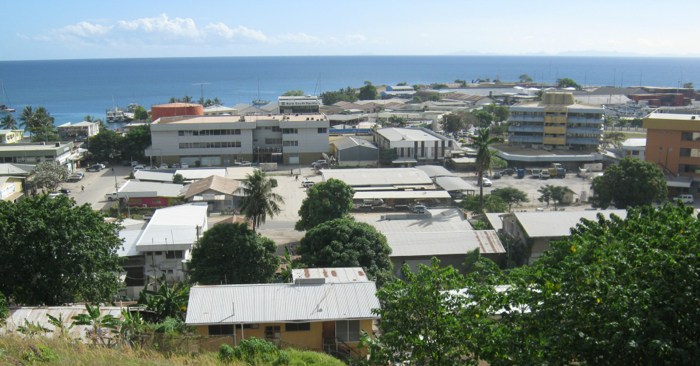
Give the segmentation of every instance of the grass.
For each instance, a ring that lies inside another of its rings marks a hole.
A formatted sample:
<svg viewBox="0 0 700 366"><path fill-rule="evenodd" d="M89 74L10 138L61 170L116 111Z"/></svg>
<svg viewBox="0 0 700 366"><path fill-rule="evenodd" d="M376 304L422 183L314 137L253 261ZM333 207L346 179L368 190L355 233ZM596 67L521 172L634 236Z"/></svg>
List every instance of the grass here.
<svg viewBox="0 0 700 366"><path fill-rule="evenodd" d="M90 345L63 340L41 337L30 339L11 335L0 337L0 365L30 365L34 364L51 365L95 365L144 366L189 365L207 366L212 365L225 365L218 360L217 353L211 352L172 353L168 354L148 349L136 349L128 347L115 348L95 347ZM344 363L330 356L317 352L288 349L291 366L305 366L309 365L328 366L342 366ZM232 362L228 366L245 366L243 362Z"/></svg>

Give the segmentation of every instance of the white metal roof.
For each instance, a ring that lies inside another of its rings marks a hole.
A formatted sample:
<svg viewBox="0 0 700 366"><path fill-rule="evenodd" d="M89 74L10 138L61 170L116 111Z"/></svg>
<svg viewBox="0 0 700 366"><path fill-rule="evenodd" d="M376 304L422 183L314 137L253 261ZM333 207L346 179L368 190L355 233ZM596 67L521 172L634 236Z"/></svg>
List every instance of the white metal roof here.
<svg viewBox="0 0 700 366"><path fill-rule="evenodd" d="M39 325L52 331L56 329L49 321L48 314L58 318L61 314L67 329L73 321L72 317L81 314L88 314L84 305L73 305L71 306L47 307L10 307L9 311L9 315L6 321L6 326L0 327L0 334L6 334L16 331L18 326L24 326L26 321ZM85 336L85 331L90 326L76 325L67 331L72 339L81 339L84 341L88 341ZM103 316L109 314L121 320L121 308L117 307L100 307L100 314ZM57 336L55 332L47 332L44 336L51 338Z"/></svg>
<svg viewBox="0 0 700 366"><path fill-rule="evenodd" d="M117 255L120 257L136 256L140 254L136 249L136 244L147 222L143 220L136 220L127 218L122 221L121 224L124 228L119 232L119 236L123 241L123 246L117 249Z"/></svg>
<svg viewBox="0 0 700 366"><path fill-rule="evenodd" d="M354 200L369 199L379 198L388 199L434 199L449 198L451 197L448 192L444 191L422 190L416 191L356 191L353 197Z"/></svg>
<svg viewBox="0 0 700 366"><path fill-rule="evenodd" d="M137 180L150 181L168 182L172 182L174 174L172 171L168 172L169 171L146 170L140 170L136 172L135 171L134 176Z"/></svg>
<svg viewBox="0 0 700 366"><path fill-rule="evenodd" d="M425 232L421 233L409 232L400 232L384 233L392 249L391 257L404 257L448 255L457 255L464 254L475 249L479 248L481 254L494 254L505 253L505 250L496 233L492 230L450 232Z"/></svg>
<svg viewBox="0 0 700 366"><path fill-rule="evenodd" d="M314 268L292 269L292 283L298 279L324 279L326 283L336 283L359 282L368 282L369 280L363 268L359 267L348 267L344 268Z"/></svg>
<svg viewBox="0 0 700 366"><path fill-rule="evenodd" d="M507 215L511 215L510 214L504 213L486 213L485 215L487 219L493 228L497 231L503 228L503 222L501 216Z"/></svg>
<svg viewBox="0 0 700 366"><path fill-rule="evenodd" d="M213 169L180 169L176 170L175 174L181 174L185 180L196 180L206 178L213 175L217 175L222 177L226 177L227 170L224 168L217 168Z"/></svg>
<svg viewBox="0 0 700 366"><path fill-rule="evenodd" d="M382 128L377 130L376 132L391 141L399 141L403 140L408 141L438 141L447 140L447 138L441 138L420 129L402 128L395 128Z"/></svg>
<svg viewBox="0 0 700 366"><path fill-rule="evenodd" d="M622 146L627 147L645 147L646 145L646 138L630 138L622 142Z"/></svg>
<svg viewBox="0 0 700 366"><path fill-rule="evenodd" d="M128 180L119 190L118 196L120 197L177 197L184 196L184 190L183 192L184 184L179 184L141 181L135 180Z"/></svg>
<svg viewBox="0 0 700 366"><path fill-rule="evenodd" d="M350 186L393 185L412 185L431 184L433 183L429 176L423 171L413 168L382 168L376 169L336 169L322 170L323 181L333 178L341 180Z"/></svg>
<svg viewBox="0 0 700 366"><path fill-rule="evenodd" d="M611 213L623 219L626 218L626 210L587 210L583 211L553 211L531 212L519 212L513 213L529 237L533 238L544 237L561 237L570 235L570 229L574 227L584 218L588 220L597 220L598 213L603 214L609 220Z"/></svg>
<svg viewBox="0 0 700 366"><path fill-rule="evenodd" d="M442 188L446 191L462 191L475 190L478 188L460 177L452 176L440 176L436 178L436 183Z"/></svg>
<svg viewBox="0 0 700 366"><path fill-rule="evenodd" d="M136 248L138 252L151 251L184 250L189 250L197 239L197 227L199 227L199 236L208 229L207 214L207 205L195 204L185 204L156 210L153 216L147 225L137 243Z"/></svg>
<svg viewBox="0 0 700 366"><path fill-rule="evenodd" d="M415 167L415 168L425 172L428 176L433 177L433 178L437 176L455 176L455 174L451 172L447 169L441 166L437 165L422 165Z"/></svg>
<svg viewBox="0 0 700 366"><path fill-rule="evenodd" d="M191 288L186 320L187 325L268 323L279 322L313 322L356 319L374 319L379 318L370 311L380 307L374 282L350 282L352 283L308 284L301 285L289 284L262 284L211 286L196 286Z"/></svg>

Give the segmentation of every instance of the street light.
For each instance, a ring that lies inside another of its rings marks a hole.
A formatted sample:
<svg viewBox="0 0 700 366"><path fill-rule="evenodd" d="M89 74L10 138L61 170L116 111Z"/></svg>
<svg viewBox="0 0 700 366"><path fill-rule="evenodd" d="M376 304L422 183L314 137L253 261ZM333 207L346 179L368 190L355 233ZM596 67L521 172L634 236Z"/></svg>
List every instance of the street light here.
<svg viewBox="0 0 700 366"><path fill-rule="evenodd" d="M117 204L118 214L118 218L120 215L120 204L121 202L118 196L118 183L116 173L113 167L112 166L111 170L114 176L115 182L115 195L117 199Z"/></svg>

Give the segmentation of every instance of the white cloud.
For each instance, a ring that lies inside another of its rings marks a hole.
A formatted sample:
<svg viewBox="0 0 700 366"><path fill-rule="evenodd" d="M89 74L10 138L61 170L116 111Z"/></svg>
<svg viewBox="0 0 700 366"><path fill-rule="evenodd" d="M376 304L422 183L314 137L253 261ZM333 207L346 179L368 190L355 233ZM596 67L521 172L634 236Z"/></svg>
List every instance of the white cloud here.
<svg viewBox="0 0 700 366"><path fill-rule="evenodd" d="M535 37L530 35L531 36L528 36L522 37L522 40L531 40L535 39Z"/></svg>
<svg viewBox="0 0 700 366"><path fill-rule="evenodd" d="M312 43L321 44L325 42L320 38L315 36L311 36L304 33L300 33L294 34L288 33L286 34L275 37L276 40L280 42L304 43Z"/></svg>
<svg viewBox="0 0 700 366"><path fill-rule="evenodd" d="M364 35L358 34L355 34L351 35L347 35L346 38L348 41L353 42L362 42L366 41L366 37Z"/></svg>
<svg viewBox="0 0 700 366"><path fill-rule="evenodd" d="M260 31L253 30L243 26L239 26L233 29L229 28L226 24L220 22L215 24L209 24L204 30L204 34L213 37L221 37L230 41L242 40L262 42L266 42L270 40L265 34Z"/></svg>

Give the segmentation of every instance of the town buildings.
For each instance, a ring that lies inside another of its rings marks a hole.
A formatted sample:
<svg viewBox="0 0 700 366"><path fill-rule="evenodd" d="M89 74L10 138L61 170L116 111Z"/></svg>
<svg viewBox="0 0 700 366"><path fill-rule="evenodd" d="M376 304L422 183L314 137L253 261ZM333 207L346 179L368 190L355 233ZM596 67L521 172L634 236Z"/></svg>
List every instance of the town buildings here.
<svg viewBox="0 0 700 366"><path fill-rule="evenodd" d="M318 159L329 150L329 123L324 114L300 115L209 116L185 116L160 118L151 124L152 146L146 150L146 156L159 157L161 161L169 164L176 163L185 163L191 166L233 166L236 162L251 161L255 163L274 162L287 165L308 164Z"/></svg>
<svg viewBox="0 0 700 366"><path fill-rule="evenodd" d="M305 96L282 96L278 97L279 114L319 114L322 101L316 96L307 95Z"/></svg>
<svg viewBox="0 0 700 366"><path fill-rule="evenodd" d="M604 121L604 109L576 103L572 93L544 93L542 102L520 104L510 107L511 114L509 132L514 134L508 138L509 144L525 147L548 149L575 150L597 150L603 141Z"/></svg>
<svg viewBox="0 0 700 366"><path fill-rule="evenodd" d="M697 195L700 184L700 114L678 113L652 113L644 118L643 127L647 129L645 160L656 163L666 174L666 179L672 195L684 193Z"/></svg>
<svg viewBox="0 0 700 366"><path fill-rule="evenodd" d="M369 141L358 137L350 136L334 140L330 144L330 152L335 158L338 165L343 166L376 166L378 161L379 154L379 150L376 145Z"/></svg>
<svg viewBox="0 0 700 366"><path fill-rule="evenodd" d="M24 131L22 130L0 130L0 144L12 144L21 142L23 138L23 135Z"/></svg>
<svg viewBox="0 0 700 366"><path fill-rule="evenodd" d="M57 127L57 132L61 139L66 140L85 140L90 137L98 134L100 130L100 124L97 122L92 122L82 121L84 122L74 123L69 122L64 124Z"/></svg>
<svg viewBox="0 0 700 366"><path fill-rule="evenodd" d="M459 148L454 140L424 128L381 128L373 131L373 137L376 144L381 150L388 149L394 149L399 157L391 163L396 166L411 166L419 163L442 162L445 158L451 156L451 151Z"/></svg>
<svg viewBox="0 0 700 366"><path fill-rule="evenodd" d="M21 163L34 164L46 161L52 161L65 166L71 171L75 170L76 164L82 157L79 151L75 150L73 142L52 142L48 143L17 143L0 145L0 163Z"/></svg>

